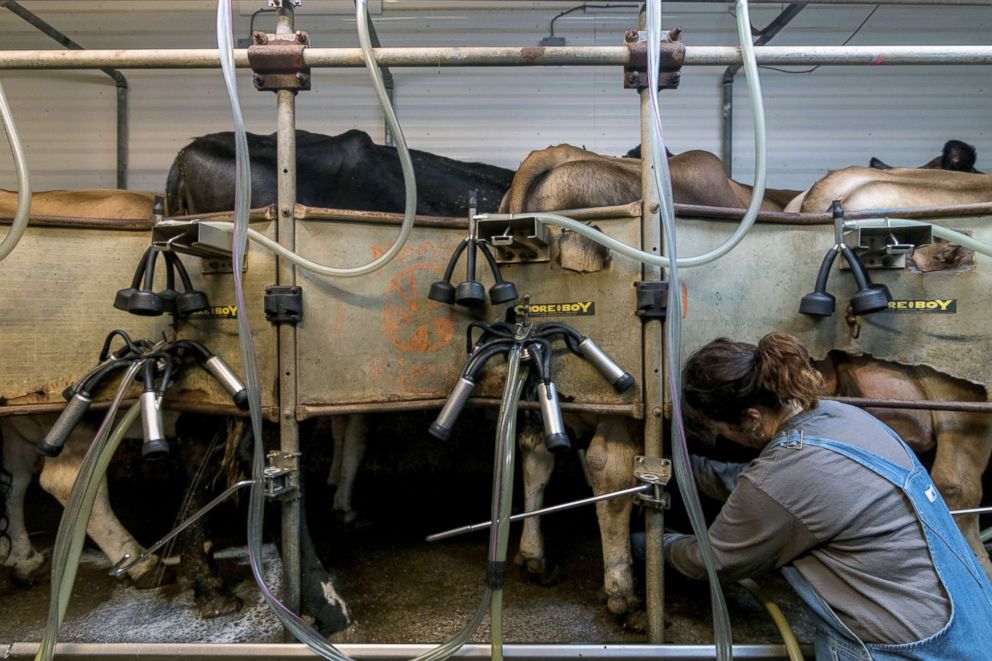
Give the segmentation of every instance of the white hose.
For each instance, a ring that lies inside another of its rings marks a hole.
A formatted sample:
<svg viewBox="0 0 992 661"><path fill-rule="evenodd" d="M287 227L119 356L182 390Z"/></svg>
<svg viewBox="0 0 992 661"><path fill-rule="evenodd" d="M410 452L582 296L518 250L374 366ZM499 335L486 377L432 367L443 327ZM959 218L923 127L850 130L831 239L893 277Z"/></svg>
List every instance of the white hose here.
<svg viewBox="0 0 992 661"><path fill-rule="evenodd" d="M15 166L18 184L18 200L14 218L10 229L0 244L0 262L13 250L20 240L27 226L30 214L31 194L28 168L11 109L3 89L2 81L0 83L0 115Z"/></svg>

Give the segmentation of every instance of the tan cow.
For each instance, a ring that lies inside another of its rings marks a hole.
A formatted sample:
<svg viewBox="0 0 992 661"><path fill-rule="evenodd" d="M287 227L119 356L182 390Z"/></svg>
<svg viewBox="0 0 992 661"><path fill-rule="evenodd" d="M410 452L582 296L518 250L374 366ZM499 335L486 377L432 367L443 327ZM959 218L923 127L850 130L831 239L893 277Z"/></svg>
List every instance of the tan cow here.
<svg viewBox="0 0 992 661"><path fill-rule="evenodd" d="M854 166L838 170L833 170L786 206L785 212L821 212L829 210L834 200L839 200L845 211L933 206L944 206L992 202L992 175L929 169L901 168L882 170L865 167Z"/></svg>
<svg viewBox="0 0 992 661"><path fill-rule="evenodd" d="M31 208L31 216L66 217L100 219L138 219L147 220L153 218L153 210L154 198L163 194L110 189L88 189L84 190L55 190L32 193ZM13 217L17 206L17 191L0 190L0 217Z"/></svg>
<svg viewBox="0 0 992 661"><path fill-rule="evenodd" d="M500 207L501 212L543 211L627 204L641 199L641 159L605 156L565 144L532 152L522 162ZM746 209L751 199L752 187L727 178L721 161L713 154L698 149L668 157L675 203ZM767 189L760 209L768 211L781 211L800 191Z"/></svg>

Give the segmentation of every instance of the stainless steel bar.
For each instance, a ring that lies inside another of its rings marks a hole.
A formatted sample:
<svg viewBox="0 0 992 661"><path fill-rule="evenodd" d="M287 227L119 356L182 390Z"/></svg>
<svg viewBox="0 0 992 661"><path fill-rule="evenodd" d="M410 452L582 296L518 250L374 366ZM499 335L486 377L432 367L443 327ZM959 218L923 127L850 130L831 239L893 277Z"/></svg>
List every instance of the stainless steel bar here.
<svg viewBox="0 0 992 661"><path fill-rule="evenodd" d="M297 407L297 419L302 421L314 417L360 413L374 413L438 409L442 407L446 400L441 399L391 402L374 402L331 405L302 405ZM639 403L625 404L601 404L582 402L560 402L562 411L577 411L601 415L613 415L637 418L642 416L642 407ZM500 400L492 398L469 398L469 405L491 408L500 406ZM519 410L539 410L540 406L538 402L521 401L519 405Z"/></svg>
<svg viewBox="0 0 992 661"><path fill-rule="evenodd" d="M603 501L644 492L652 489L654 485L645 484L626 489L559 504L510 516L509 521L513 523L534 517L560 512ZM428 542L433 542L481 530L487 529L492 526L492 521L486 521L457 528L430 535L424 539Z"/></svg>
<svg viewBox="0 0 992 661"><path fill-rule="evenodd" d="M979 508L975 508L959 510L951 510L950 513L954 516L960 516L972 514L983 514L992 513L992 507L981 507Z"/></svg>
<svg viewBox="0 0 992 661"><path fill-rule="evenodd" d="M644 455L650 457L663 457L663 415L665 406L664 351L664 324L659 320L647 320L642 325L642 371L641 378L644 408ZM663 536L664 512L655 508L645 508L646 545L645 550L645 590L648 642L658 644L664 642L664 565L661 540ZM650 93L644 88L640 93L640 134L642 150L641 169L642 202L641 215L641 250L656 255L661 255L662 237L659 200L656 189L654 175L655 165L649 148L651 131ZM644 265L642 269L642 278L645 282L662 280L661 268Z"/></svg>
<svg viewBox="0 0 992 661"><path fill-rule="evenodd" d="M625 46L592 47L511 47L389 48L375 49L377 61L386 66L401 67L562 66L627 65L630 57ZM992 46L947 46L765 46L754 48L760 65L921 65L992 64ZM219 68L219 55L214 49L163 49L123 50L71 51L35 50L0 51L0 70L13 69L22 70L116 68L166 69L179 68ZM303 59L308 66L350 68L364 66L360 49L307 48ZM684 65L689 66L725 66L741 62L739 48L724 46L687 46ZM235 53L236 67L249 68L246 49L237 49Z"/></svg>
<svg viewBox="0 0 992 661"><path fill-rule="evenodd" d="M277 132L277 238L280 244L292 251L296 250L295 238L296 170L296 90L276 90ZM295 415L297 403L297 345L296 324L278 324L278 361L280 450L290 456L299 453L299 425ZM301 509L298 495L282 500L282 557L285 582L284 604L295 612L300 612L302 570L301 565ZM293 10L290 2L282 2L276 16L276 35L292 35L295 31ZM296 267L286 259L278 258L277 283L282 286L296 286Z"/></svg>
<svg viewBox="0 0 992 661"><path fill-rule="evenodd" d="M133 558L126 552L109 571L110 576L118 577L122 576L133 566L144 560L177 536L190 526L243 487L250 486L254 480L242 480L229 487L196 512L187 518L163 537L140 553L137 557Z"/></svg>
<svg viewBox="0 0 992 661"><path fill-rule="evenodd" d="M877 408L950 411L980 413L992 413L992 403L984 402L938 401L914 400L890 400L835 396L829 396L822 399L838 401L862 408Z"/></svg>
<svg viewBox="0 0 992 661"><path fill-rule="evenodd" d="M144 661L173 661L180 657L185 661L195 661L219 658L276 661L282 659L316 659L316 655L304 645L259 643L254 644L152 643L58 643L55 649L55 657L78 661L103 661L109 659L140 659ZM634 645L612 644L509 644L504 646L505 658L526 659L613 661L617 659L662 659L672 661L702 661L716 658L713 645ZM336 648L351 657L371 661L396 661L420 655L435 648L433 644L339 644ZM733 645L734 659L756 661L777 661L790 659L784 645ZM6 646L0 645L0 658L13 661L34 659L39 643L17 642ZM490 659L490 645L468 644L451 658ZM812 659L812 649L808 646L802 651Z"/></svg>

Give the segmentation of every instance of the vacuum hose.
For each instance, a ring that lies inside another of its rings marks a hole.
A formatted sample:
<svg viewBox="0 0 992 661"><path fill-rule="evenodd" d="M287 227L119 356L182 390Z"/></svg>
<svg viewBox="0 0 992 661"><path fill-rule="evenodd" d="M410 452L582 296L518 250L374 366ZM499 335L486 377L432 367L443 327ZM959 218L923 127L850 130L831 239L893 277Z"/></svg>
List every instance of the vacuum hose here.
<svg viewBox="0 0 992 661"><path fill-rule="evenodd" d="M13 115L4 91L2 83L0 83L0 121L2 121L15 166L18 184L18 200L14 218L10 229L0 244L0 262L13 250L20 240L27 226L30 214L31 194L29 174L22 145L13 119Z"/></svg>

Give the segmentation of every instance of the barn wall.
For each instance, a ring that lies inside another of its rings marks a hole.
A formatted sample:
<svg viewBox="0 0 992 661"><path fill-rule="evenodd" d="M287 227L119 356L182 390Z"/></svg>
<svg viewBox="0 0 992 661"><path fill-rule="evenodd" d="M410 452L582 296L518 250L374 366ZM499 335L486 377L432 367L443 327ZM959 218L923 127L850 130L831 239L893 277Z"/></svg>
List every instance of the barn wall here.
<svg viewBox="0 0 992 661"><path fill-rule="evenodd" d="M915 165L930 159L948 137L963 138L979 147L979 169L991 169L989 133L992 121L988 67L825 67L804 75L761 70L769 128L769 183L774 186L804 188L829 168L866 162L873 154L892 163ZM410 145L449 156L515 167L530 150L565 141L605 153L621 154L638 141L637 100L632 92L623 90L616 69L564 68L396 69L396 106ZM3 72L3 80L27 148L35 189L114 186L115 89L107 75L87 72ZM131 83L130 189L161 190L174 153L194 136L230 128L231 121L219 71L125 71ZM484 9L489 3L462 1L389 0L374 3L376 26L384 45L537 45L555 14L581 3L501 2L501 10ZM167 0L82 2L22 0L23 4L89 48L214 47L214 3L209 0ZM992 18L987 9L880 7L851 44L988 44ZM320 70L314 73L313 90L298 97L298 125L306 129L334 134L356 126L382 140L382 119L364 70ZM696 147L720 152L720 68L686 69L680 90L663 94L666 135L674 152ZM870 7L809 7L773 41L775 45L840 45L872 11ZM724 5L666 3L665 27L683 26L689 45L729 45L736 42L734 20ZM616 45L636 19L633 8L616 12L575 12L556 21L555 31L571 45ZM297 27L310 30L315 47L357 46L349 0L305 0ZM743 77L736 84L734 173L744 181L752 177L751 123ZM253 90L248 72L241 72L241 94L250 131L274 131L274 97ZM8 12L0 10L0 31L4 49L51 48L56 44ZM262 0L235 0L237 29L246 37L250 12L267 4ZM16 186L7 151L0 158L0 188ZM763 27L781 7L754 6L751 19ZM255 28L271 29L272 18L261 16Z"/></svg>

